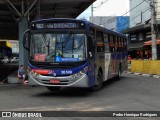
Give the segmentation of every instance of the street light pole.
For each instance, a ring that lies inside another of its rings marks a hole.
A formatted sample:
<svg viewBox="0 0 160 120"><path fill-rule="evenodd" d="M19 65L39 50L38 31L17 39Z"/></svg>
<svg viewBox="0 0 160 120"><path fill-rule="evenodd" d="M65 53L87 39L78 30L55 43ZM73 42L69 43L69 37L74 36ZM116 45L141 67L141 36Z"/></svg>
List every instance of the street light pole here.
<svg viewBox="0 0 160 120"><path fill-rule="evenodd" d="M93 12L94 8L92 3L91 8L91 22L93 22Z"/></svg>
<svg viewBox="0 0 160 120"><path fill-rule="evenodd" d="M156 18L155 5L155 0L151 0L150 2L151 12L151 29L152 43L152 60L157 60L157 51L156 38L156 29L155 31L156 23Z"/></svg>

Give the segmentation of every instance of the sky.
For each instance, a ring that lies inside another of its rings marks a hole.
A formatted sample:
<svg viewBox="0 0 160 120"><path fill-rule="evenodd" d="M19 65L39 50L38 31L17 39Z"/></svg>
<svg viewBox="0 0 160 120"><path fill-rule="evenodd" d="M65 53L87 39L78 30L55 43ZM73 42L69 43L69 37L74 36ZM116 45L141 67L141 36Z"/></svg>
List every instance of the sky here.
<svg viewBox="0 0 160 120"><path fill-rule="evenodd" d="M95 16L121 16L125 14L125 13L129 11L129 0L98 0L93 4L94 8L95 6L93 14ZM88 20L89 20L89 18L91 15L91 9L90 7L84 11L79 17L78 15L78 19L80 18L84 18ZM100 4L101 6L98 9L98 7ZM102 6L101 3L101 2L103 2ZM128 13L127 15L129 15Z"/></svg>

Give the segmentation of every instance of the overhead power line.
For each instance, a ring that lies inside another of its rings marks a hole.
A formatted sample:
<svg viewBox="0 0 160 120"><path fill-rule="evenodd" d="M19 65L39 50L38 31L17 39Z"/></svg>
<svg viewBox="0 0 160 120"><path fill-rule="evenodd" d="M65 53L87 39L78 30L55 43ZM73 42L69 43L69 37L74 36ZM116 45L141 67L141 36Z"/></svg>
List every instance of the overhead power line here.
<svg viewBox="0 0 160 120"><path fill-rule="evenodd" d="M151 9L149 8L147 9L133 18L124 24L120 26L123 26L129 23L140 16L141 14L146 12ZM123 16L130 12L142 4L143 3L148 1L145 0L141 2L137 5L125 13L126 14L120 15ZM109 21L105 21L107 22L102 23L102 25L108 24L106 23ZM115 17L114 15L113 19ZM111 19L112 19L112 18L111 17Z"/></svg>
<svg viewBox="0 0 160 120"><path fill-rule="evenodd" d="M104 4L110 0L103 0L103 2L102 0L96 8L97 9L98 9Z"/></svg>
<svg viewBox="0 0 160 120"><path fill-rule="evenodd" d="M98 8L99 9L104 3L108 2L108 0L105 0L101 1L99 5L96 7L94 7L92 3L91 8L91 22L93 22L93 14L94 8Z"/></svg>
<svg viewBox="0 0 160 120"><path fill-rule="evenodd" d="M141 16L141 13L135 16L135 17L123 24L118 26L119 27L124 26L134 20L140 16ZM141 12L144 13L146 12L151 9L146 9L148 10ZM148 17L149 20L151 17ZM144 19L147 18L146 16Z"/></svg>
<svg viewBox="0 0 160 120"><path fill-rule="evenodd" d="M125 13L120 16L123 16L127 14L142 4L144 1L141 2L137 5Z"/></svg>

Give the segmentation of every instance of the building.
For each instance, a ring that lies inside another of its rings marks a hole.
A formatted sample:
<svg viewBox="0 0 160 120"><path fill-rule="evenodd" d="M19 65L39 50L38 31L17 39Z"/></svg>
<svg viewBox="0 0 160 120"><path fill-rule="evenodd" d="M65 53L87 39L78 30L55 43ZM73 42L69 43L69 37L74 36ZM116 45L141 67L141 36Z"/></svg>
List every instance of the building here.
<svg viewBox="0 0 160 120"><path fill-rule="evenodd" d="M0 41L0 58L9 57L13 56L12 55L12 53L11 44L9 42L5 41Z"/></svg>
<svg viewBox="0 0 160 120"><path fill-rule="evenodd" d="M12 48L12 53L15 54L19 54L19 41L17 40L6 40L11 44Z"/></svg>
<svg viewBox="0 0 160 120"><path fill-rule="evenodd" d="M0 57L2 58L6 56L11 57L20 55L19 54L19 41L15 40L0 40ZM4 44L4 48L3 46Z"/></svg>
<svg viewBox="0 0 160 120"><path fill-rule="evenodd" d="M152 44L151 41L151 12L150 7L151 9L150 2L151 1L145 0L130 0L130 28L126 30L125 30L121 32L129 35L128 55L129 54L130 54L132 58L144 59L148 59L152 57L151 44ZM156 0L155 5L156 19L157 23L155 26L156 30L157 44L157 51L160 51L160 31L160 0ZM157 56L159 60L160 58L160 52L158 52Z"/></svg>
<svg viewBox="0 0 160 120"><path fill-rule="evenodd" d="M129 28L129 16L95 16L91 19L91 18L89 19L92 20L93 23L100 25L108 29L113 30L117 32L123 31L124 30L128 28Z"/></svg>

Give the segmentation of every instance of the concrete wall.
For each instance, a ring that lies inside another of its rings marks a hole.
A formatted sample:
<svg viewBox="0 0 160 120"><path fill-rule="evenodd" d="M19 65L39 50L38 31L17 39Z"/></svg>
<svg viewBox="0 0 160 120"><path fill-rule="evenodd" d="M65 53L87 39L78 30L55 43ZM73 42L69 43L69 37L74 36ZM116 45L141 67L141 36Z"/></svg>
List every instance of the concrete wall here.
<svg viewBox="0 0 160 120"><path fill-rule="evenodd" d="M157 20L160 20L160 0L157 0L156 9L157 7L156 11L157 9Z"/></svg>
<svg viewBox="0 0 160 120"><path fill-rule="evenodd" d="M108 29L116 31L116 16L94 16L93 19L93 23L98 24L96 25L100 25Z"/></svg>
<svg viewBox="0 0 160 120"><path fill-rule="evenodd" d="M8 40L8 42L10 42L12 46L12 53L19 53L19 41L17 40L18 41L12 40Z"/></svg>
<svg viewBox="0 0 160 120"><path fill-rule="evenodd" d="M141 0L130 0L130 11L131 9L130 14L130 27L132 27L142 24L144 24L146 20L147 21L149 18L150 20L151 14L150 10L149 7L150 9L149 3L145 2L147 1ZM137 8L136 5L137 6L139 4L140 4ZM141 4L140 3L142 2L144 3ZM133 7L136 7L136 8L135 8Z"/></svg>
<svg viewBox="0 0 160 120"><path fill-rule="evenodd" d="M113 30L119 32L128 28L129 28L129 16L94 16L93 19L93 23L100 25L108 29Z"/></svg>
<svg viewBox="0 0 160 120"><path fill-rule="evenodd" d="M145 22L151 18L150 3L150 1L147 0L145 1L143 0L130 0L130 28L133 27L137 26L141 24L146 24ZM160 17L160 0L154 0L157 1L155 5L157 14L157 21ZM137 7L136 7L139 3L140 5ZM145 2L147 1L148 1L149 2ZM144 3L141 3L142 2Z"/></svg>

